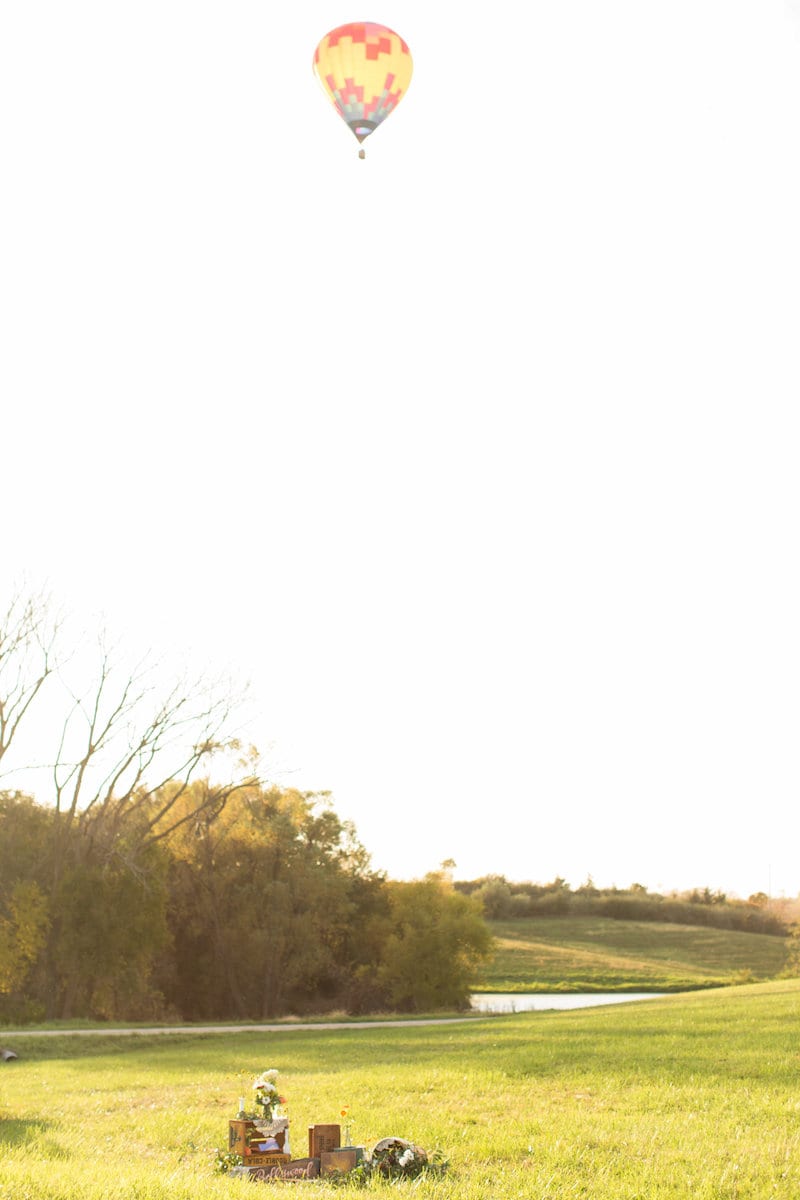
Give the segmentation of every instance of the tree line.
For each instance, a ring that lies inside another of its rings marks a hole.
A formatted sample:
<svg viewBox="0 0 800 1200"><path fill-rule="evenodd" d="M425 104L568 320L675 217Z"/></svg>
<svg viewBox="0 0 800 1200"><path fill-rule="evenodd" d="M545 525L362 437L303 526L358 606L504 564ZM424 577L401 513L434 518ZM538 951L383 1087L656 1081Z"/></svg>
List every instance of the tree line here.
<svg viewBox="0 0 800 1200"><path fill-rule="evenodd" d="M0 792L0 1019L18 1021L78 1017L142 1020L157 1019L264 1018L321 1011L414 1011L465 1006L475 972L491 952L491 938L478 901L456 891L446 870L413 882L395 882L374 871L352 825L337 818L327 795L276 787L265 780L258 753L235 736L238 699L228 683L201 677L171 679L148 657L128 667L105 638L76 654L47 598L17 591L0 619L0 784L12 784L20 776L45 780L43 800L31 787L6 786ZM28 760L24 733L38 711L36 762Z"/></svg>
<svg viewBox="0 0 800 1200"><path fill-rule="evenodd" d="M368 857L349 824L338 819L327 796L253 784L241 787L214 811L203 804L209 781L198 780L172 805L168 794L156 793L131 822L119 821L114 801L79 831L66 834L55 810L22 793L0 793L0 1019L19 1021L77 1017L140 1020L270 1019L281 1015L326 1012L418 1011L465 1006L476 971L492 945L478 902L458 893L443 872L412 882L394 882L371 870ZM167 808L173 826L164 838L156 811ZM188 812L191 820L174 822Z"/></svg>
<svg viewBox="0 0 800 1200"><path fill-rule="evenodd" d="M459 881L454 885L460 893L479 901L488 920L511 920L531 917L600 916L626 920L697 925L759 933L785 937L790 929L792 905L784 905L785 913L763 893L752 894L746 901L728 897L725 893L705 887L664 895L650 891L643 885L635 883L628 888L596 888L590 877L583 885L573 889L562 877L547 883L511 882L501 875L492 875L469 881Z"/></svg>

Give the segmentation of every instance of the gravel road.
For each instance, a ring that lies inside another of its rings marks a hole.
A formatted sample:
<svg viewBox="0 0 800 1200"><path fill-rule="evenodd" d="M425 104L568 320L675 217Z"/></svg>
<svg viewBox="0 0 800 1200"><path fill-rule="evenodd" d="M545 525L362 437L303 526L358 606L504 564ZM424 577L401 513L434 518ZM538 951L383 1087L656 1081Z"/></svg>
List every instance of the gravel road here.
<svg viewBox="0 0 800 1200"><path fill-rule="evenodd" d="M474 1021L481 1016L411 1019L405 1020L262 1024L185 1026L181 1025L153 1027L117 1028L106 1027L87 1029L39 1030L32 1029L28 1030L2 1031L0 1035L4 1041L16 1037L108 1036L130 1035L236 1033L309 1031L318 1030L373 1029L413 1026L445 1025ZM481 1014L486 1020L487 1014Z"/></svg>

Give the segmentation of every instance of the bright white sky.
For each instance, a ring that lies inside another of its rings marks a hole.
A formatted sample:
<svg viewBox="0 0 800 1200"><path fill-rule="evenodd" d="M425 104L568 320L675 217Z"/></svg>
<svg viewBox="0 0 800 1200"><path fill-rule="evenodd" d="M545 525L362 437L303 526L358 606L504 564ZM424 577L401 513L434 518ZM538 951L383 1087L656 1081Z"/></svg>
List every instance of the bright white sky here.
<svg viewBox="0 0 800 1200"><path fill-rule="evenodd" d="M800 5L794 0L500 0L396 0L363 12L329 2L11 0L0 18L0 464L3 588L25 572L78 614L144 645L187 649L197 664L251 678L258 711L251 730L280 782L330 791L379 866L397 878L421 875L452 856L460 879L486 874L667 888L707 884L740 894L800 892L800 468L798 333L800 325ZM311 74L312 51L324 32L354 18L388 23L410 43L416 71L406 100L366 145L366 162Z"/></svg>

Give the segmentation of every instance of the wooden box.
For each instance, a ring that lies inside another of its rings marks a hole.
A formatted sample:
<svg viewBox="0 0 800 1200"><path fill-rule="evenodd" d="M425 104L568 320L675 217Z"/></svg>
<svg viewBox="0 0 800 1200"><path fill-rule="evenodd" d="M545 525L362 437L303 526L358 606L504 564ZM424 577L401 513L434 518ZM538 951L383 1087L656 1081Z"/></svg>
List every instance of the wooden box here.
<svg viewBox="0 0 800 1200"><path fill-rule="evenodd" d="M261 1166L282 1166L290 1162L290 1155L282 1153L270 1152L248 1151L243 1157L243 1165L250 1167Z"/></svg>
<svg viewBox="0 0 800 1200"><path fill-rule="evenodd" d="M337 1124L317 1124L308 1127L309 1139L309 1156L313 1158L320 1158L323 1152L338 1148L341 1143L341 1127Z"/></svg>
<svg viewBox="0 0 800 1200"><path fill-rule="evenodd" d="M354 1169L357 1162L357 1153L355 1147L341 1147L321 1153L320 1162L320 1176L346 1173Z"/></svg>
<svg viewBox="0 0 800 1200"><path fill-rule="evenodd" d="M229 1150L233 1153L243 1155L248 1154L252 1142L257 1141L268 1136L273 1137L278 1144L279 1150L283 1154L288 1120L284 1118L271 1123L249 1119L233 1119L229 1121ZM269 1129L269 1133L264 1132Z"/></svg>

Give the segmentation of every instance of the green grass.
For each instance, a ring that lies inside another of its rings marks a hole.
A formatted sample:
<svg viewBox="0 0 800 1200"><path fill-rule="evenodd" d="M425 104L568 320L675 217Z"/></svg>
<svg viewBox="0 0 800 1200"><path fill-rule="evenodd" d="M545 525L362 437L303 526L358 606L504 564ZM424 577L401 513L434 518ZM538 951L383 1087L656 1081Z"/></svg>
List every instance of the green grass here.
<svg viewBox="0 0 800 1200"><path fill-rule="evenodd" d="M776 978L786 963L786 945L783 939L767 935L683 925L625 921L590 917L555 917L489 923L498 945L495 957L481 982L481 991L555 991L629 990L670 991L709 987L732 982Z"/></svg>
<svg viewBox="0 0 800 1200"><path fill-rule="evenodd" d="M443 1179L369 1186L369 1192L457 1200L550 1200L578 1197L594 1200L794 1200L800 1195L800 1056L796 1035L800 1018L800 981L782 981L572 1012L515 1014L456 1025L354 1030L74 1038L14 1037L20 1061L0 1066L0 1195L5 1200L203 1200L252 1194L249 1184L213 1174L213 1150L225 1144L228 1123L245 1077L275 1065L289 1103L294 1154L303 1153L308 1123L336 1121L342 1105L350 1104L355 1138L370 1146L382 1136L402 1135L448 1155L451 1169ZM355 1190L318 1183L259 1185L302 1190L321 1198L355 1194Z"/></svg>

